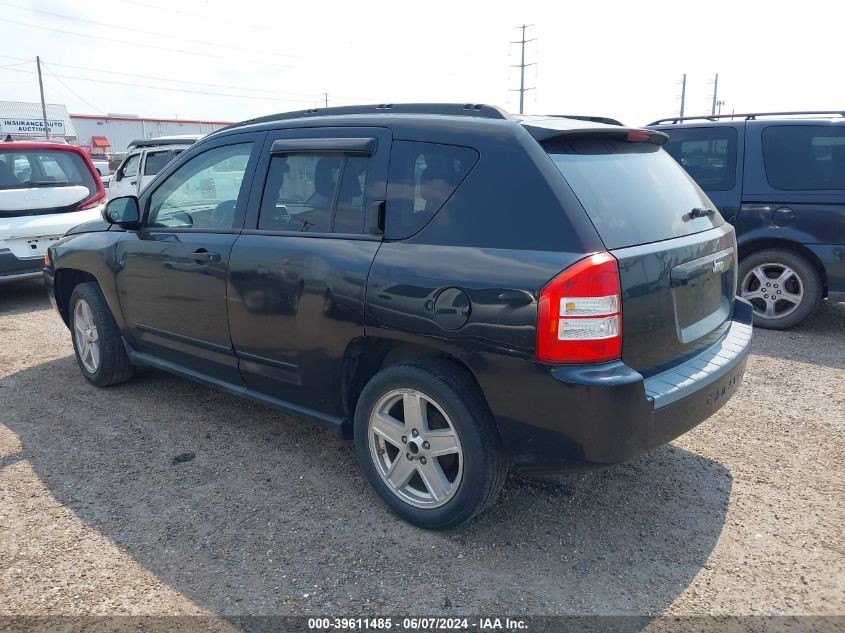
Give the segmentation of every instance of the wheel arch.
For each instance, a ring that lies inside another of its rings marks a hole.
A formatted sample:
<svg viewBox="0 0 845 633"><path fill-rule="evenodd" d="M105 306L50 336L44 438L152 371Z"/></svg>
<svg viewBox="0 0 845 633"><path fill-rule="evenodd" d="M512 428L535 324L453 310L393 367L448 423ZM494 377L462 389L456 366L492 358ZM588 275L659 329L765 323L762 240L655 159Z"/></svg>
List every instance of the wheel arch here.
<svg viewBox="0 0 845 633"><path fill-rule="evenodd" d="M469 377L486 403L486 397L472 369L457 355L446 350L411 342L382 337L364 336L353 340L346 348L343 361L342 400L346 420L342 433L344 437L352 437L352 430L355 408L361 392L369 380L382 368L405 361L435 361L446 362L457 368Z"/></svg>
<svg viewBox="0 0 845 633"><path fill-rule="evenodd" d="M69 308L70 298L75 287L82 283L93 282L99 284L95 276L89 272L82 270L71 268L60 268L55 271L55 278L53 290L57 308L65 324L69 326Z"/></svg>
<svg viewBox="0 0 845 633"><path fill-rule="evenodd" d="M760 251L773 249L776 250L785 250L805 257L813 266L817 271L822 283L822 296L826 298L828 291L828 286L826 272L823 264L816 254L802 244L788 239L771 237L762 237L738 244L738 255L740 260Z"/></svg>

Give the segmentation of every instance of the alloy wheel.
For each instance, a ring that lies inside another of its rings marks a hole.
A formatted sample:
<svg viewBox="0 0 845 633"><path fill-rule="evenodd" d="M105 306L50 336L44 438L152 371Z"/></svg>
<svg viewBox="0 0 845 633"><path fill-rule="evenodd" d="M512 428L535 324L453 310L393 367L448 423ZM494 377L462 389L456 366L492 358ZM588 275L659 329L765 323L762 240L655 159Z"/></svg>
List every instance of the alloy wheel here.
<svg viewBox="0 0 845 633"><path fill-rule="evenodd" d="M752 304L755 314L761 317L771 319L784 317L795 311L801 303L804 297L804 285L799 275L790 267L780 263L772 263L760 264L749 271L741 282L740 295Z"/></svg>
<svg viewBox="0 0 845 633"><path fill-rule="evenodd" d="M100 349L99 336L90 305L83 299L79 299L75 304L73 321L74 333L78 355L83 366L90 373L96 373L100 363Z"/></svg>
<svg viewBox="0 0 845 633"><path fill-rule="evenodd" d="M405 388L391 391L379 399L372 411L367 430L370 455L382 480L395 495L405 502L419 508L431 509L444 505L457 493L463 474L463 453L459 437L449 417L432 398L415 389Z"/></svg>

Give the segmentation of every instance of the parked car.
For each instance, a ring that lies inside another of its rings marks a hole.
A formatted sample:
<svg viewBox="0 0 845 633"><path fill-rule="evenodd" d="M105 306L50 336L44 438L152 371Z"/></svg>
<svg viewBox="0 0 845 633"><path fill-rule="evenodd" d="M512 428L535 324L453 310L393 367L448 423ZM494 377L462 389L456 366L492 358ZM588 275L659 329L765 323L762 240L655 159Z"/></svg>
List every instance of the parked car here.
<svg viewBox="0 0 845 633"><path fill-rule="evenodd" d="M730 115L662 119L649 126L668 134L669 140L664 147L690 174L713 201L727 220L735 225L740 257L740 294L754 305L754 324L765 328L782 329L792 327L810 316L824 298L836 301L845 300L845 117L845 111Z"/></svg>
<svg viewBox="0 0 845 633"><path fill-rule="evenodd" d="M162 137L133 141L129 146L129 150L112 176L107 182L108 199L125 195L137 195L153 178L164 166L199 139L203 135L180 135L169 137Z"/></svg>
<svg viewBox="0 0 845 633"><path fill-rule="evenodd" d="M136 365L157 367L318 422L354 440L363 474L393 512L419 526L438 529L461 524L492 504L503 484L507 468L551 472L615 463L637 456L687 431L725 404L741 382L751 338L751 306L735 296L736 252L734 233L699 188L661 147L664 133L559 117L513 117L491 106L417 105L335 107L255 119L217 131L175 158L139 195L112 199L103 220L78 228L50 248L45 274L52 302L71 331L79 367L86 380L103 387L130 379ZM227 175L225 186L211 185L220 169Z"/></svg>
<svg viewBox="0 0 845 633"><path fill-rule="evenodd" d="M0 142L0 283L41 277L45 252L49 244L55 242L71 227L100 217L105 204L105 193L101 182L87 154L78 147L50 142L21 142Z"/></svg>

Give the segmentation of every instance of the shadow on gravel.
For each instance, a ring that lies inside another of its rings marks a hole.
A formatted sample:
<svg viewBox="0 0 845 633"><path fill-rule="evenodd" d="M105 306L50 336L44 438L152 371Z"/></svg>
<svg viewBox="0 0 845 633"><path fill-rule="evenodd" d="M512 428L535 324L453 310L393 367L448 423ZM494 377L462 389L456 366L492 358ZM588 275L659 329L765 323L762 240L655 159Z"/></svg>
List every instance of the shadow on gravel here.
<svg viewBox="0 0 845 633"><path fill-rule="evenodd" d="M797 327L782 331L754 328L752 353L792 361L821 365L836 368L845 368L845 302L836 303L823 301L817 311L808 319Z"/></svg>
<svg viewBox="0 0 845 633"><path fill-rule="evenodd" d="M43 280L37 280L0 284L0 315L18 314L51 308Z"/></svg>
<svg viewBox="0 0 845 633"><path fill-rule="evenodd" d="M706 563L723 527L733 478L723 466L677 447L667 446L631 463L599 471L540 480L511 477L498 504L463 529L442 533L427 533L396 520L383 506L358 474L352 445L315 426L165 374L148 370L130 383L110 389L95 389L82 380L71 356L20 371L0 381L0 421L18 435L23 447L20 457L28 460L53 495L87 524L118 545L168 585L214 613L223 615L316 613L354 615L397 614L457 615L574 614L656 614L673 602Z"/></svg>

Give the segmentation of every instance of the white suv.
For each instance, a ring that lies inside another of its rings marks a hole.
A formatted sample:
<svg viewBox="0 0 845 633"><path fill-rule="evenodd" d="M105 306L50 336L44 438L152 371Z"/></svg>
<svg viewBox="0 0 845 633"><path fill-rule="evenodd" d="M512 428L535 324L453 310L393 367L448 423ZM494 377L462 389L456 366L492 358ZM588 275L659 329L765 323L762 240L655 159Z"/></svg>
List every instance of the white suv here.
<svg viewBox="0 0 845 633"><path fill-rule="evenodd" d="M42 276L43 260L47 247L74 226L100 218L106 197L103 185L87 153L75 146L40 141L36 142L0 142L0 283L38 277Z"/></svg>
<svg viewBox="0 0 845 633"><path fill-rule="evenodd" d="M147 184L175 157L202 137L202 135L184 135L180 136L164 137L133 141L129 146L129 151L120 165L108 182L108 199L128 195L138 195Z"/></svg>

